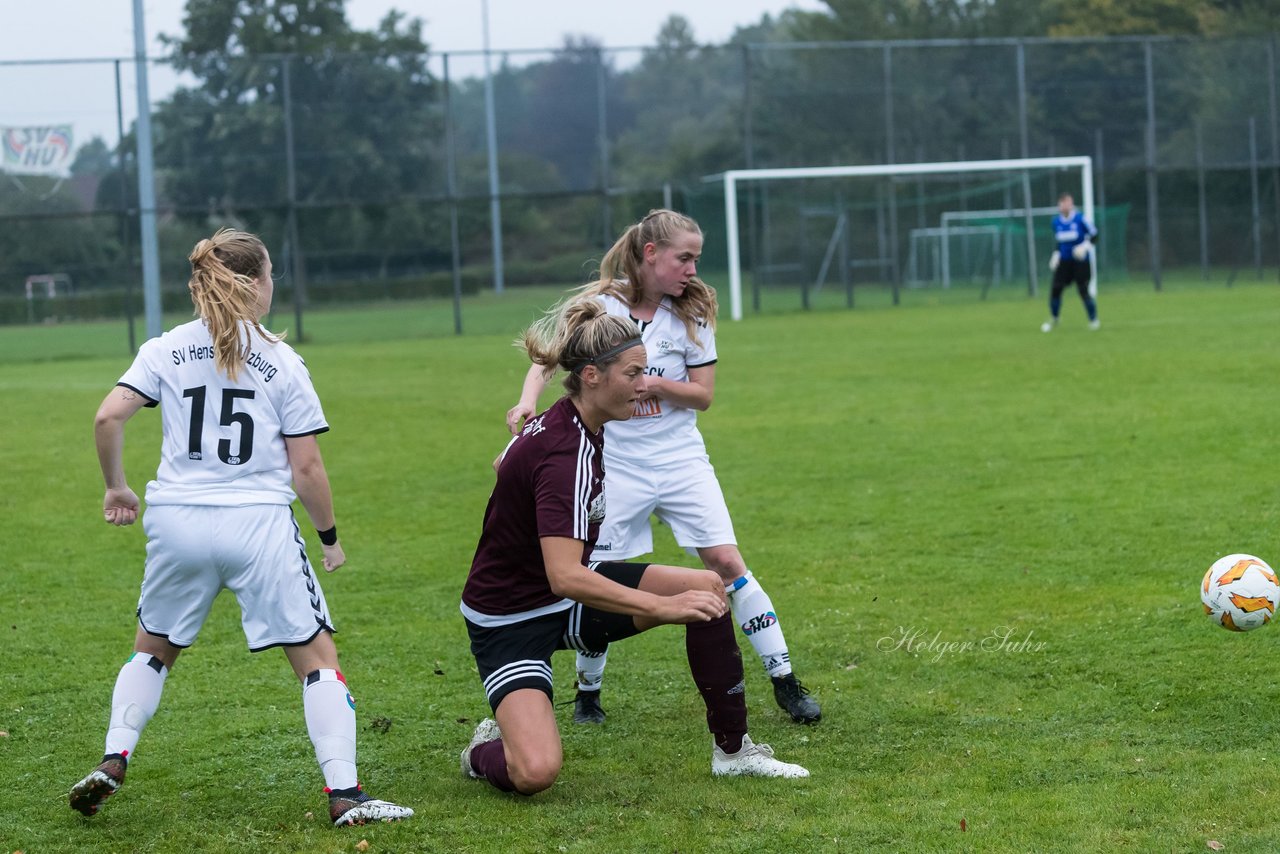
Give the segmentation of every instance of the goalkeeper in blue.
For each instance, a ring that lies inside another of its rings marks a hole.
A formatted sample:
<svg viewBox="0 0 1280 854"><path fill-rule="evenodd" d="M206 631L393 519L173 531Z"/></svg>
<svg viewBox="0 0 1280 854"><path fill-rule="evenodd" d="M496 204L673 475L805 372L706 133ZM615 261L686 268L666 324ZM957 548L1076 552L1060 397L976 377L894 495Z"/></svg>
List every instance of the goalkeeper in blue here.
<svg viewBox="0 0 1280 854"><path fill-rule="evenodd" d="M1075 208L1073 196L1065 191L1058 198L1058 213L1052 221L1056 247L1050 258L1049 266L1053 274L1049 304L1051 316L1041 327L1043 332L1051 332L1058 324L1063 292L1071 283L1075 284L1088 316L1090 330L1097 330L1100 325L1092 282L1093 243L1098 239L1098 229Z"/></svg>

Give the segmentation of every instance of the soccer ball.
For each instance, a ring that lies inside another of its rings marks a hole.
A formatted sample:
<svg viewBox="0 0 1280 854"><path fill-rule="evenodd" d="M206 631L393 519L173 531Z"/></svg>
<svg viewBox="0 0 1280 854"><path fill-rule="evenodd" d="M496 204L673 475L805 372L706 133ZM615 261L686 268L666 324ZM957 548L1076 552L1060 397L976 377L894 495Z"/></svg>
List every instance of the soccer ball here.
<svg viewBox="0 0 1280 854"><path fill-rule="evenodd" d="M1245 554L1232 554L1219 559L1206 572L1201 587L1201 596L1206 613L1215 623L1229 630L1241 632L1253 630L1269 623L1280 605L1280 583L1271 567L1259 558Z"/></svg>

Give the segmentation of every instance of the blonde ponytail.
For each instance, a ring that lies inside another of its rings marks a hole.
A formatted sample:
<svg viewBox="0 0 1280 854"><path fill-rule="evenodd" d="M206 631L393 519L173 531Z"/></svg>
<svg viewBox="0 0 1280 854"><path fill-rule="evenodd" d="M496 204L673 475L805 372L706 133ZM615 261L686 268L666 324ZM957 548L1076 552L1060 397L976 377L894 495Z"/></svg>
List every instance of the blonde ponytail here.
<svg viewBox="0 0 1280 854"><path fill-rule="evenodd" d="M597 280L583 287L579 293L590 296L608 294L633 307L640 305L643 299L641 272L643 268L644 246L649 243L666 247L679 235L685 233L702 234L699 224L689 216L665 209L650 210L642 220L628 227L601 260ZM670 298L673 313L681 320L690 338L700 344L696 333L700 323L715 328L718 305L715 291L695 276L689 282L682 296Z"/></svg>
<svg viewBox="0 0 1280 854"><path fill-rule="evenodd" d="M588 365L605 368L617 361L625 350L642 344L635 326L625 319L607 314L604 305L595 297L573 297L554 307L527 329L515 344L525 350L532 362L543 367L548 378L558 367L568 372L563 384L571 396L581 392L580 370Z"/></svg>
<svg viewBox="0 0 1280 854"><path fill-rule="evenodd" d="M210 238L199 241L189 256L192 272L188 285L196 312L205 322L212 338L217 368L233 381L237 380L249 343L243 332L243 325L247 323L273 344L283 339L285 335L275 335L264 329L259 321L260 287L258 280L263 273L267 254L265 246L256 235L230 229L221 229Z"/></svg>

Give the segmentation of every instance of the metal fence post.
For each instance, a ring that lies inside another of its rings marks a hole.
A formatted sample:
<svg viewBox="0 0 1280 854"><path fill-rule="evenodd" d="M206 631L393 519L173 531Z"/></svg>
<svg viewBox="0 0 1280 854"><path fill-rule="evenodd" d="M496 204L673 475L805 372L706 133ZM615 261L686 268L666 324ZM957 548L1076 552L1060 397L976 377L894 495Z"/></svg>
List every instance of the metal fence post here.
<svg viewBox="0 0 1280 854"><path fill-rule="evenodd" d="M603 50L598 48L595 52L597 60L597 101L598 129L597 138L599 154L599 173L601 200L602 249L606 249L613 244L613 232L610 195L610 173L609 148L607 130L607 72Z"/></svg>
<svg viewBox="0 0 1280 854"><path fill-rule="evenodd" d="M496 129L496 115L494 87L489 36L488 0L482 0L484 69L485 73L484 98L489 175L490 215L492 241L493 283L495 294L503 294L505 280L499 171Z"/></svg>
<svg viewBox="0 0 1280 854"><path fill-rule="evenodd" d="M884 106L886 145L886 163L895 164L894 135L895 137L892 89L892 46L886 43L883 48ZM900 304L900 276L898 256L898 212L895 186L890 178L888 182L890 271L894 306Z"/></svg>
<svg viewBox="0 0 1280 854"><path fill-rule="evenodd" d="M1162 291L1159 214L1158 199L1158 179L1156 161L1156 123L1153 60L1153 48L1151 39L1143 40L1146 84L1146 159L1149 249L1151 269L1155 291Z"/></svg>
<svg viewBox="0 0 1280 854"><path fill-rule="evenodd" d="M130 354L136 353L136 343L133 298L134 278L133 274L134 264L131 254L128 218L129 212L124 150L124 133L121 76L121 60L117 59L114 63L117 129L117 154L116 159L120 196L119 213L122 256L127 260L124 306L127 322L128 344Z"/></svg>
<svg viewBox="0 0 1280 854"><path fill-rule="evenodd" d="M1272 33L1267 43L1267 74L1271 144L1270 145L1272 179L1275 209L1275 229L1277 240L1280 240L1280 118L1277 107L1276 62L1276 34ZM1276 265L1280 265L1280 254L1278 254Z"/></svg>
<svg viewBox="0 0 1280 854"><path fill-rule="evenodd" d="M1203 124L1201 118L1197 117L1195 121L1196 165L1198 208L1200 263L1202 274L1202 280L1207 281L1209 276L1208 220L1207 213L1205 163L1203 143Z"/></svg>
<svg viewBox="0 0 1280 854"><path fill-rule="evenodd" d="M447 190L450 224L453 313L455 334L461 335L463 331L461 301L462 292L458 197L455 144L452 112L451 85L449 66L449 56L446 52L443 56L442 76L445 137Z"/></svg>
<svg viewBox="0 0 1280 854"><path fill-rule="evenodd" d="M749 182L746 188L748 226L748 257L751 271L752 285L752 310L759 313L761 304L761 296L760 253L757 247L759 240L758 201L761 197L761 188L754 182ZM750 43L745 43L741 46L743 73L743 129L744 163L746 169L755 169L754 144L754 133L752 115L754 106L752 80L753 67Z"/></svg>
<svg viewBox="0 0 1280 854"><path fill-rule="evenodd" d="M286 56L281 60L282 80L282 105L285 142L287 210L287 229L293 284L292 290L297 340L305 340L303 321L303 310L307 297L305 260L300 241L296 203L297 191L291 83L291 57Z"/></svg>
<svg viewBox="0 0 1280 854"><path fill-rule="evenodd" d="M138 116L136 125L140 232L146 334L148 338L158 337L163 332L162 301L157 227L153 140L151 122L144 17L142 0L134 0L133 6L134 35Z"/></svg>
<svg viewBox="0 0 1280 854"><path fill-rule="evenodd" d="M1104 181L1105 157L1104 137L1102 128L1095 128L1095 152L1093 173L1097 203L1094 223L1096 227L1105 214L1106 208L1105 179ZM1095 280L1102 267L1102 253L1095 249L1094 255L1095 271ZM1102 245L1110 245L1109 242Z"/></svg>
<svg viewBox="0 0 1280 854"><path fill-rule="evenodd" d="M1259 188L1259 172L1256 118L1251 116L1248 122L1248 130L1250 165L1251 207L1252 238L1255 276L1261 281L1262 275L1262 257L1261 218Z"/></svg>
<svg viewBox="0 0 1280 854"><path fill-rule="evenodd" d="M1038 270L1035 247L1034 220L1031 212L1034 207L1034 202L1029 173L1024 169L1021 176L1023 193L1024 221L1028 278L1028 294L1033 297L1038 295ZM1030 157L1028 119L1028 99L1026 73L1025 43L1019 40L1016 46L1016 66L1018 97L1020 149L1021 157L1025 159Z"/></svg>

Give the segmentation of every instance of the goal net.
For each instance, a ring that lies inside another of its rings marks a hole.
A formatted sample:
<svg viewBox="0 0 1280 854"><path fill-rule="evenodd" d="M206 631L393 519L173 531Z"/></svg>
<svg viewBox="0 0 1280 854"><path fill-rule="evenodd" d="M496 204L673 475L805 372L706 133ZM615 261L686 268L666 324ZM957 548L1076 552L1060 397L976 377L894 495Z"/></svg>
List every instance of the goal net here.
<svg viewBox="0 0 1280 854"><path fill-rule="evenodd" d="M1032 223L1035 257L1046 258L1056 249L1052 236L1052 218L1059 212L1055 206L1028 210L1023 209L957 210L942 212L937 226L912 228L909 232L905 278L907 288L979 286L984 297L991 288L1028 282L1027 221ZM1096 268L1103 269L1110 280L1127 278L1127 264L1124 251L1129 205L1096 209L1092 220L1106 238L1095 247Z"/></svg>
<svg viewBox="0 0 1280 854"><path fill-rule="evenodd" d="M1034 294L1047 285L1049 254L1054 250L1050 223L1060 192L1070 192L1086 217L1097 223L1091 157L1076 156L882 165L733 170L705 180L722 185L725 250L731 319L741 319L747 297L758 311L761 301L783 295L807 308L817 301L839 301L853 305L855 287L882 286L898 301L900 289L968 287L985 295L993 287L1013 287ZM1109 275L1107 256L1094 265L1094 275ZM1099 223L1102 247L1109 240L1105 223Z"/></svg>

